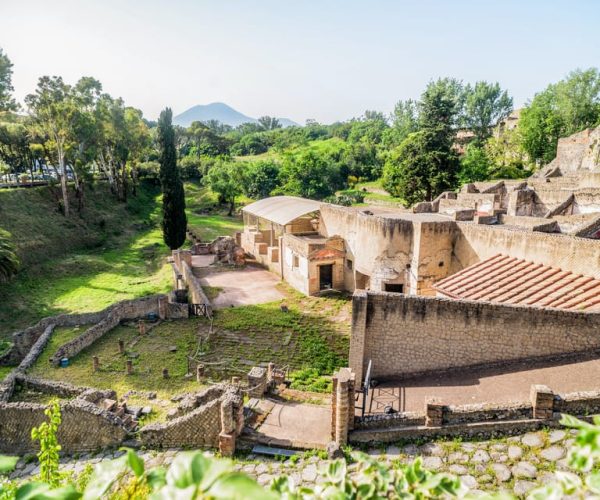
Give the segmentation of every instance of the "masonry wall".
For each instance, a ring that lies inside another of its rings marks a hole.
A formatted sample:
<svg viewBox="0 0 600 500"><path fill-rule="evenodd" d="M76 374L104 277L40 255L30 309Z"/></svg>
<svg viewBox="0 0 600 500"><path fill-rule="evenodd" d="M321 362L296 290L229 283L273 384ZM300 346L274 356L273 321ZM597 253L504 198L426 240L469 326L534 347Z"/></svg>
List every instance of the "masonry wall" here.
<svg viewBox="0 0 600 500"><path fill-rule="evenodd" d="M450 275L469 266L500 253L573 272L590 276L600 278L600 241L557 234L552 234L526 231L525 229L480 225L469 223L457 223L459 230L456 234L456 240L454 246L453 263Z"/></svg>
<svg viewBox="0 0 600 500"><path fill-rule="evenodd" d="M62 423L59 428L57 438L63 449L72 452L90 451L108 447L120 445L127 435L120 419L114 415L89 402L78 399L61 404ZM31 429L38 426L48 418L44 415L45 405L33 403L2 403L0 407L0 453L21 454L36 451L39 446L31 440Z"/></svg>
<svg viewBox="0 0 600 500"><path fill-rule="evenodd" d="M411 296L397 294L356 291L353 300L352 335L350 345L350 367L361 381L369 360L372 360L372 373L375 378L397 378L487 364L500 364L534 358L547 358L600 349L600 313L588 313L494 304L481 302L459 301L440 298Z"/></svg>

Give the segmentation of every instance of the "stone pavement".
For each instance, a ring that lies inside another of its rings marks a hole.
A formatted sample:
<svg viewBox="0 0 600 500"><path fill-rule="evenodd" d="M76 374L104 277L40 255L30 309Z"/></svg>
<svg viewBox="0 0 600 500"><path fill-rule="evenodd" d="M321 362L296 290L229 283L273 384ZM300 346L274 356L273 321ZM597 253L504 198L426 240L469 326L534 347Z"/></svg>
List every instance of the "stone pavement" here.
<svg viewBox="0 0 600 500"><path fill-rule="evenodd" d="M522 496L535 486L552 481L554 472L558 470L570 470L567 465L566 454L573 441L573 436L569 430L548 430L511 437L485 441L462 442L458 440L432 442L421 445L391 445L365 450L371 455L377 456L380 460L390 463L397 461L405 463L411 461L417 456L423 456L424 466L430 470L449 472L458 476L473 490L490 491L504 490ZM317 478L318 471L325 468L327 461L322 457L322 453L310 452L283 461L261 456L248 455L235 458L235 468L255 477L262 484L266 484L279 475L286 474L292 477L297 484L311 485L321 480ZM73 471L76 475L88 465L119 456L123 452L105 452L100 454L66 458L62 460L61 471ZM168 466L177 454L178 450L157 451L147 450L139 453L145 459L147 467ZM40 471L35 462L27 463L22 460L12 477L22 479ZM353 465L348 467L352 474Z"/></svg>

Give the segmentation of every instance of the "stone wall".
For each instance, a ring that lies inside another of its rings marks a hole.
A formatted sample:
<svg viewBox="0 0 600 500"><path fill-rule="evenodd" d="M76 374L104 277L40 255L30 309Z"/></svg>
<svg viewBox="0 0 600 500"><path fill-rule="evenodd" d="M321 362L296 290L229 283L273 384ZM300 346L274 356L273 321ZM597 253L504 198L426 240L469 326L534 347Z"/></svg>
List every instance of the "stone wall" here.
<svg viewBox="0 0 600 500"><path fill-rule="evenodd" d="M568 235L531 232L515 227L490 226L465 223L457 223L459 228L456 237L453 253L453 264L450 274L457 272L469 266L501 253L509 256L559 268L579 274L600 278L600 245L598 241L584 238L579 238Z"/></svg>
<svg viewBox="0 0 600 500"><path fill-rule="evenodd" d="M349 433L349 441L353 443L380 442L392 442L403 439L416 440L425 437L456 436L461 437L487 437L508 434L520 433L544 427L558 427L561 414L570 414L589 421L589 415L600 412L600 391L581 392L555 395L549 387L533 385L531 389L530 401L517 402L500 404L488 403L461 405L456 406L425 402L424 412L402 412L388 415L378 414L355 418L354 430Z"/></svg>
<svg viewBox="0 0 600 500"><path fill-rule="evenodd" d="M503 364L519 360L549 358L600 349L600 313L589 313L436 298L376 292L356 291L353 300L352 334L350 344L350 366L360 381L370 359L372 362L372 374L374 378L401 378L426 373L483 365Z"/></svg>
<svg viewBox="0 0 600 500"><path fill-rule="evenodd" d="M123 427L121 419L90 402L79 399L61 403L62 422L57 436L59 442L64 450L70 452L82 452L120 445L128 435ZM38 444L31 441L31 429L38 426L48 418L44 415L45 405L33 403L0 403L0 453L20 454L33 452L38 450Z"/></svg>
<svg viewBox="0 0 600 500"><path fill-rule="evenodd" d="M140 439L143 445L150 447L218 447L222 454L231 455L235 449L235 438L241 433L243 426L243 400L240 388L232 385L220 384L199 393L190 395L183 399L178 412L178 416L165 423L158 423L147 425L140 430Z"/></svg>
<svg viewBox="0 0 600 500"><path fill-rule="evenodd" d="M162 295L158 296L152 296L134 300L122 301L107 309L101 320L96 324L74 339L62 345L55 353L51 359L57 365L62 358L72 358L84 349L91 345L106 333L114 328L122 321L140 318L152 313L156 314L161 317L165 317L165 310L168 306L166 296Z"/></svg>
<svg viewBox="0 0 600 500"><path fill-rule="evenodd" d="M9 351L0 357L0 366L18 365L27 355L33 346L48 327L72 327L81 325L98 324L106 320L113 321L117 316L119 320L136 319L151 313L158 314L161 318L182 317L182 314L176 304L169 304L166 295L154 295L146 297L118 302L101 311L89 313L75 314L67 314L44 318L35 325L12 335L12 341L13 345Z"/></svg>

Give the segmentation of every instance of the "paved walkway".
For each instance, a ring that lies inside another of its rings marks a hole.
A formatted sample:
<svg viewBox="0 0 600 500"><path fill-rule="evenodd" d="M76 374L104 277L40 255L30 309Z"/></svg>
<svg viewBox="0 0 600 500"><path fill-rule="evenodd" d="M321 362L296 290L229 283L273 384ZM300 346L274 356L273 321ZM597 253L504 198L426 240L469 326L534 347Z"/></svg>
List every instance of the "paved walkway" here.
<svg viewBox="0 0 600 500"><path fill-rule="evenodd" d="M222 289L219 294L212 302L215 308L222 308L235 306L259 304L281 300L285 297L276 287L280 280L276 275L264 269L252 266L248 266L239 270L210 272L199 280L203 286L217 287Z"/></svg>
<svg viewBox="0 0 600 500"><path fill-rule="evenodd" d="M521 496L534 487L554 480L554 470L570 470L567 465L566 454L573 441L573 435L563 430L550 430L496 440L473 442L447 441L431 442L421 446L411 445L400 446L392 445L366 450L371 455L377 457L379 461L391 464L397 461L407 464L419 455L424 457L424 466L431 470L448 472L460 477L463 482L473 490L488 491L509 491ZM313 453L301 455L301 459L280 461L270 458L252 455L237 458L234 467L254 477L262 484L266 485L280 475L290 475L297 484L313 485L323 480L316 475L327 467L327 461ZM60 470L80 473L88 463L94 464L119 456L124 452L106 452L96 455L86 454L78 458L64 458ZM145 459L147 467L168 466L179 451L175 450L157 451L147 450L139 453ZM12 478L23 478L39 473L39 466L34 462L27 463L22 460ZM348 471L352 474L356 467L351 464Z"/></svg>
<svg viewBox="0 0 600 500"><path fill-rule="evenodd" d="M273 403L267 416L257 430L261 443L276 446L312 449L325 449L327 444L331 439L331 406L304 404L293 402L285 403Z"/></svg>
<svg viewBox="0 0 600 500"><path fill-rule="evenodd" d="M408 381L382 383L372 391L367 402L367 410L373 397L372 409L373 413L382 412L384 407L391 404L397 411L414 411L423 410L426 398L435 397L445 404L463 404L489 402L529 401L530 385L537 384L547 385L556 393L597 390L600 377L600 359L557 364L553 366L527 363L521 363L504 370L492 369L470 371L455 375L447 375L431 376Z"/></svg>

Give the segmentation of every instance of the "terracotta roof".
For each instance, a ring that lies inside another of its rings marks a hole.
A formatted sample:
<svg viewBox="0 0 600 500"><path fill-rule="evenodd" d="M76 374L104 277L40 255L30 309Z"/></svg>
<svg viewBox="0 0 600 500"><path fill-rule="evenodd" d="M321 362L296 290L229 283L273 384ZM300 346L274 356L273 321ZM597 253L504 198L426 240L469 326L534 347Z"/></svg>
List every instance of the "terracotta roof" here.
<svg viewBox="0 0 600 500"><path fill-rule="evenodd" d="M509 304L516 304L539 307L548 307L573 310L600 311L600 280L552 267L499 254L467 268L436 283L433 288L447 296L459 299L477 300Z"/></svg>

